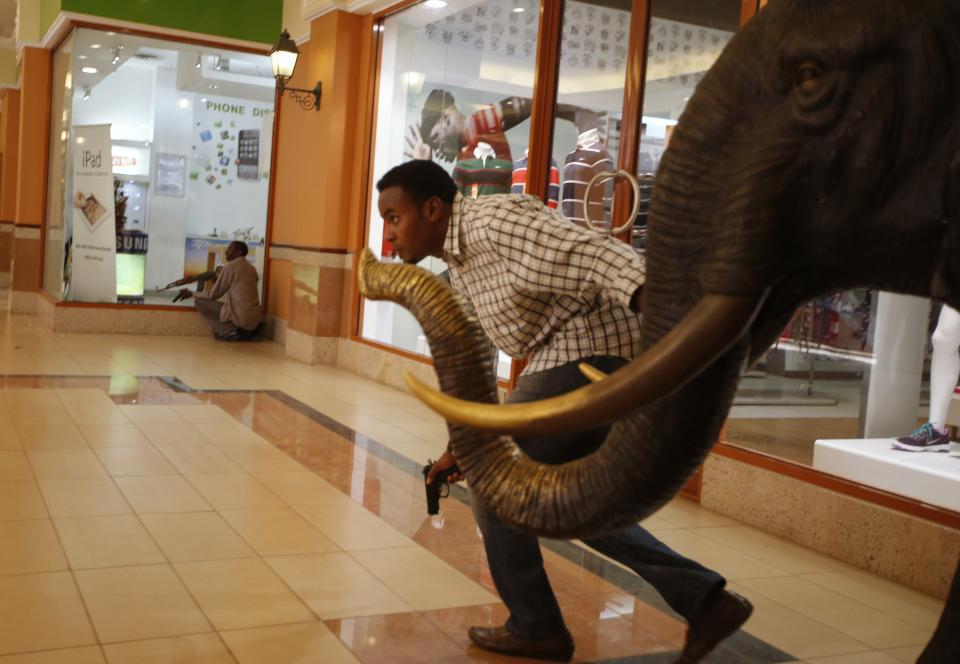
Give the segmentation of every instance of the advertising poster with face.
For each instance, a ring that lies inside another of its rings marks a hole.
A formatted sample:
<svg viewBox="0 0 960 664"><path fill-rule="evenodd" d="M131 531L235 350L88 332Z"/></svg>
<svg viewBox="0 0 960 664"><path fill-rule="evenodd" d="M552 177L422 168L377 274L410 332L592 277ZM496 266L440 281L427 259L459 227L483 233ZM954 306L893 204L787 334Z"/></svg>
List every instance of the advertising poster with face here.
<svg viewBox="0 0 960 664"><path fill-rule="evenodd" d="M71 299L87 302L117 302L116 276L116 236L110 130L110 125L74 126L74 152L72 206L73 233Z"/></svg>

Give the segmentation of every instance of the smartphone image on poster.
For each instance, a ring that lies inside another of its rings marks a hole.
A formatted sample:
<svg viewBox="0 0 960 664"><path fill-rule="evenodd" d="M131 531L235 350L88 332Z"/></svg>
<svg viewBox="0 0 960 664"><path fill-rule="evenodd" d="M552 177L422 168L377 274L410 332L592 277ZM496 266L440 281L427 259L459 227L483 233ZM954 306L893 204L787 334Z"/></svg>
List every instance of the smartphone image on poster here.
<svg viewBox="0 0 960 664"><path fill-rule="evenodd" d="M237 175L238 179L259 180L259 163L260 129L239 130L238 143Z"/></svg>

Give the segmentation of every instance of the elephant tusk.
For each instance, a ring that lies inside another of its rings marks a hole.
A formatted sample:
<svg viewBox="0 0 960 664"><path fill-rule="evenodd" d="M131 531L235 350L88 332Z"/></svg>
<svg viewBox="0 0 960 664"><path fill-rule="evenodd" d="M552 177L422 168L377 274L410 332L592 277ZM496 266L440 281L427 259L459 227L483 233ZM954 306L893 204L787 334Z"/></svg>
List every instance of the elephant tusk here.
<svg viewBox="0 0 960 664"><path fill-rule="evenodd" d="M599 382L607 378L609 374L606 373L597 369L591 365L582 362L578 367L582 374L592 382L594 383Z"/></svg>
<svg viewBox="0 0 960 664"><path fill-rule="evenodd" d="M526 436L552 435L560 432L581 431L610 422L630 411L666 396L697 376L740 338L752 323L765 298L764 294L747 296L705 295L679 324L646 352L628 365L603 380L566 394L537 402L497 405L466 401L436 391L411 376L405 376L412 393L449 421L482 430Z"/></svg>

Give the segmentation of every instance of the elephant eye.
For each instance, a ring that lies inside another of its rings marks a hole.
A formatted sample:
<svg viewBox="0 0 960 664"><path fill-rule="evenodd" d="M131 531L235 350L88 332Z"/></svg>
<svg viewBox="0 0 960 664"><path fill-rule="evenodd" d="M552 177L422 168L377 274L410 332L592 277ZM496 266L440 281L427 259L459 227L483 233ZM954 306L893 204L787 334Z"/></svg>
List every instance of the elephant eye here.
<svg viewBox="0 0 960 664"><path fill-rule="evenodd" d="M822 69L815 63L807 61L801 64L798 71L796 85L803 90L808 92L815 90L819 82L823 75Z"/></svg>

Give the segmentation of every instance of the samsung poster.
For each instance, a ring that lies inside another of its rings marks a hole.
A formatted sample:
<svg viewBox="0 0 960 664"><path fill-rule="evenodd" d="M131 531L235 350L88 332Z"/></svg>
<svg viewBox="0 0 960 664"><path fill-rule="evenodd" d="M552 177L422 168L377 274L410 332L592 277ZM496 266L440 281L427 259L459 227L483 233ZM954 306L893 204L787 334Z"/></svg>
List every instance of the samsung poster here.
<svg viewBox="0 0 960 664"><path fill-rule="evenodd" d="M74 167L72 202L73 235L71 295L72 299L84 302L116 302L116 238L110 125L74 126Z"/></svg>

